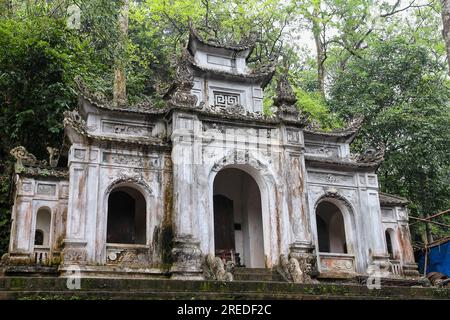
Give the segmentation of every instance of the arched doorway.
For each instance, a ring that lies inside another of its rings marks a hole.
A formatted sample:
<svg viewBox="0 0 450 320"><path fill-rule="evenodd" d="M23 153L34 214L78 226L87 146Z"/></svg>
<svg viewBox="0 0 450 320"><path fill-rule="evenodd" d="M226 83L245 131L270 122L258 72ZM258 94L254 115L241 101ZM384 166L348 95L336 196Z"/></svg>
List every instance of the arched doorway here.
<svg viewBox="0 0 450 320"><path fill-rule="evenodd" d="M39 246L48 247L50 242L51 217L51 213L49 209L45 208L42 208L38 210L36 218L35 237L34 245Z"/></svg>
<svg viewBox="0 0 450 320"><path fill-rule="evenodd" d="M395 233L393 229L389 228L385 230L385 237L386 241L387 251L391 260L395 260L398 258L396 254L396 253Z"/></svg>
<svg viewBox="0 0 450 320"><path fill-rule="evenodd" d="M131 187L126 186L122 186L114 189L110 194L108 200L107 234L107 243L126 244L146 244L146 201L142 194L137 190Z"/></svg>
<svg viewBox="0 0 450 320"><path fill-rule="evenodd" d="M265 268L264 253L263 224L262 218L261 199L260 189L254 179L247 173L241 169L233 168L225 168L218 172L214 180L213 192L214 210L214 236L215 252L216 256L222 256L230 260L232 251L237 263L245 267L258 268Z"/></svg>
<svg viewBox="0 0 450 320"><path fill-rule="evenodd" d="M316 211L317 231L319 248L319 252L338 253L348 254L345 225L341 210L334 204L328 201L323 201L318 204Z"/></svg>

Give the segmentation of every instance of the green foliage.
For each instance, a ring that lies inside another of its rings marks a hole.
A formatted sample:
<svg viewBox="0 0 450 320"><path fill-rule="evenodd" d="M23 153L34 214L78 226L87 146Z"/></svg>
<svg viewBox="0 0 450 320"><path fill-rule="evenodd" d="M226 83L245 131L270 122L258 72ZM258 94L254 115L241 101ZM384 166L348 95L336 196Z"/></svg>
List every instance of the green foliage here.
<svg viewBox="0 0 450 320"><path fill-rule="evenodd" d="M314 120L321 125L321 128L325 130L330 130L341 127L342 123L337 116L337 115L330 112L322 95L318 92L308 92L300 88L293 88L297 98L297 107L303 112L307 114L310 119Z"/></svg>
<svg viewBox="0 0 450 320"><path fill-rule="evenodd" d="M450 147L450 115L448 82L442 67L434 58L429 49L421 45L412 45L400 37L389 41L382 41L371 49L364 58L351 60L346 71L340 73L331 89L331 106L345 118L358 113L364 114L366 118L360 133L353 145L355 150L361 151L366 147L384 144L386 148L385 160L378 171L381 185L384 191L405 196L412 202L410 207L413 215L430 215L446 208L450 207L450 187L448 181L450 174L450 161L448 154Z"/></svg>

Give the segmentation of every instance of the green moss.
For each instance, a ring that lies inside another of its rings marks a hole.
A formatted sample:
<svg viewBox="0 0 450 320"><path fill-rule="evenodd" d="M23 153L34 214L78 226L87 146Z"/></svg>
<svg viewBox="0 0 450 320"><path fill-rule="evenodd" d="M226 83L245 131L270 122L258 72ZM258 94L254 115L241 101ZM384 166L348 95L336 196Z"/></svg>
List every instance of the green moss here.
<svg viewBox="0 0 450 320"><path fill-rule="evenodd" d="M11 278L10 285L11 289L24 289L26 287L27 281L25 278Z"/></svg>

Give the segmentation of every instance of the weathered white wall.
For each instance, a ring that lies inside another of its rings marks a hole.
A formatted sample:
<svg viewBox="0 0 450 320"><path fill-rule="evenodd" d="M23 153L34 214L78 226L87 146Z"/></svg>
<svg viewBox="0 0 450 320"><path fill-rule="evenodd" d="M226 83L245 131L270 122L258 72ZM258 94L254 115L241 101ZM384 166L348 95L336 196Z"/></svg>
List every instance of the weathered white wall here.
<svg viewBox="0 0 450 320"><path fill-rule="evenodd" d="M34 247L35 229L44 229L44 244L47 243L52 252L59 252L61 249L60 237L64 234L66 228L65 224L67 208L68 186L68 182L63 180L55 179L55 180L26 177L21 177L16 174L16 190L12 218L9 252L13 255L28 257L32 257ZM37 219L38 210L48 210L50 213L50 224L45 221L38 222Z"/></svg>

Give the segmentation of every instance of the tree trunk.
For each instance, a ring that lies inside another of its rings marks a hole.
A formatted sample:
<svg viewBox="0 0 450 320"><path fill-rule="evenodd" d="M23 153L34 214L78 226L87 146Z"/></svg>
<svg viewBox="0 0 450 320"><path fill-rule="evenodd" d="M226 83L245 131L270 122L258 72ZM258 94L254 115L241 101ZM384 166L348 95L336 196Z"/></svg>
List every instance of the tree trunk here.
<svg viewBox="0 0 450 320"><path fill-rule="evenodd" d="M428 206L426 205L425 188L425 181L426 177L422 172L419 176L420 200L421 205L420 206L421 209L419 215L424 219L428 218L429 217ZM427 245L433 241L430 225L429 223L425 222L425 233L426 243Z"/></svg>
<svg viewBox="0 0 450 320"><path fill-rule="evenodd" d="M115 70L113 90L113 104L119 106L123 106L127 104L126 87L126 49L128 29L128 12L129 0L124 0L123 6L120 13L119 18L119 48L115 63Z"/></svg>
<svg viewBox="0 0 450 320"><path fill-rule="evenodd" d="M315 42L317 58L317 63L318 83L319 89L322 95L325 96L325 69L324 65L325 59L324 45L321 39L321 31L319 17L320 19L320 1L314 5L312 21L313 29L313 34Z"/></svg>
<svg viewBox="0 0 450 320"><path fill-rule="evenodd" d="M443 37L445 42L447 53L447 59L449 67L449 75L450 73L450 0L441 0L442 6L442 10L443 30Z"/></svg>

